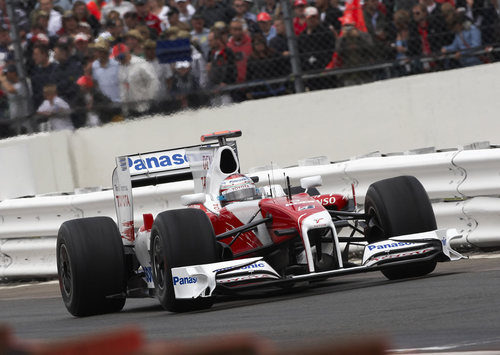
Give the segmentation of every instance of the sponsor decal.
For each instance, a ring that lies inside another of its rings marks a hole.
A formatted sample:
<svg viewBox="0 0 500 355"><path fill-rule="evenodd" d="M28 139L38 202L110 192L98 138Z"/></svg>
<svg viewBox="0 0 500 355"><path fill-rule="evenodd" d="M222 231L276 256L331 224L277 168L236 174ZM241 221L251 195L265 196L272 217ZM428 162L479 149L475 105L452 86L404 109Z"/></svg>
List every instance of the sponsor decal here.
<svg viewBox="0 0 500 355"><path fill-rule="evenodd" d="M315 218L313 219L316 224L319 224L320 222L321 221L325 218L322 217L320 218Z"/></svg>
<svg viewBox="0 0 500 355"><path fill-rule="evenodd" d="M174 286L178 284L178 285L195 284L196 284L198 280L197 279L196 277L180 277L174 276L173 278L173 282Z"/></svg>
<svg viewBox="0 0 500 355"><path fill-rule="evenodd" d="M300 211L309 209L313 209L316 207L313 205L309 205L305 206L299 206L297 210Z"/></svg>
<svg viewBox="0 0 500 355"><path fill-rule="evenodd" d="M128 207L131 205L129 199L128 195L116 195L117 203L118 207Z"/></svg>
<svg viewBox="0 0 500 355"><path fill-rule="evenodd" d="M368 245L368 248L370 251L374 249L389 249L402 246L408 245L412 245L414 243L406 242L392 242L394 243L390 243L379 245Z"/></svg>
<svg viewBox="0 0 500 355"><path fill-rule="evenodd" d="M127 163L127 159L125 157L121 157L119 160L120 167L121 171L126 171L128 168Z"/></svg>
<svg viewBox="0 0 500 355"><path fill-rule="evenodd" d="M256 262L256 263L245 266L240 268L230 267L223 268L214 270L215 273L232 269L235 271L238 270L247 270L251 269L264 268L266 265L264 263L260 262Z"/></svg>
<svg viewBox="0 0 500 355"><path fill-rule="evenodd" d="M141 173L146 172L150 170L156 171L157 170L166 170L179 168L184 165L188 166L188 162L186 156L181 149L173 152L168 153L166 152L162 152L154 154L145 154L140 156L136 156L128 157L128 165L132 173Z"/></svg>
<svg viewBox="0 0 500 355"><path fill-rule="evenodd" d="M335 196L331 196L327 197L324 197L316 200L324 206L327 205L331 205L335 204L336 200L336 197Z"/></svg>
<svg viewBox="0 0 500 355"><path fill-rule="evenodd" d="M212 156L204 155L202 157L202 166L203 170L208 170L210 167L212 160Z"/></svg>
<svg viewBox="0 0 500 355"><path fill-rule="evenodd" d="M132 242L135 240L134 229L134 222L132 221L127 221L122 223L122 227L124 227L121 235L122 237L123 238L131 242Z"/></svg>
<svg viewBox="0 0 500 355"><path fill-rule="evenodd" d="M260 268L264 268L266 266L262 263L253 263L255 264L248 265L240 268L241 270L254 269Z"/></svg>
<svg viewBox="0 0 500 355"><path fill-rule="evenodd" d="M152 272L152 271L151 267L143 267L144 272L146 281L147 282L149 283L153 281Z"/></svg>
<svg viewBox="0 0 500 355"><path fill-rule="evenodd" d="M389 254L377 257L372 259L374 261L380 261L389 259L393 259L410 256L424 254L433 250L432 248L429 248L425 249L415 251L407 252L406 252L395 254Z"/></svg>

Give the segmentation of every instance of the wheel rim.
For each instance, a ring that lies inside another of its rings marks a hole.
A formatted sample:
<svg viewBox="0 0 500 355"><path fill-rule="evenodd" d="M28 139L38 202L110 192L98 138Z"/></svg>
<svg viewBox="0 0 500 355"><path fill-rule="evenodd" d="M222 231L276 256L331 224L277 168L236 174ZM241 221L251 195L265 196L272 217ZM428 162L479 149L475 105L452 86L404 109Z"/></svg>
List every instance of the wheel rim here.
<svg viewBox="0 0 500 355"><path fill-rule="evenodd" d="M60 259L59 264L60 276L60 280L62 284L62 289L68 297L71 295L72 287L72 273L71 264L68 252L66 248L65 244L62 244L60 248Z"/></svg>
<svg viewBox="0 0 500 355"><path fill-rule="evenodd" d="M153 269L156 277L156 284L159 289L163 290L165 286L165 271L164 252L161 243L160 237L158 235L154 237L153 256Z"/></svg>

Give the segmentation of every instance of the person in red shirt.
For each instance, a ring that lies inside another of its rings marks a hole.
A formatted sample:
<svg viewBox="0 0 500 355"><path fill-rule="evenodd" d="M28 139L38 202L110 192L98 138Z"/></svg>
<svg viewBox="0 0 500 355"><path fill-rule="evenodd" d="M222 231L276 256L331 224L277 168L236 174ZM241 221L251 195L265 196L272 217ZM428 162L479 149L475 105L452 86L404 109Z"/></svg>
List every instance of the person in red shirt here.
<svg viewBox="0 0 500 355"><path fill-rule="evenodd" d="M295 0L294 3L294 10L296 15L293 20L293 25L295 33L297 36L301 34L307 27L306 19L305 14L305 9L307 5L308 5L307 0Z"/></svg>
<svg viewBox="0 0 500 355"><path fill-rule="evenodd" d="M249 57L252 52L252 42L250 37L243 29L243 24L241 20L233 20L230 24L230 38L227 45L235 54L237 70L237 82L239 83L244 82L246 77L247 63Z"/></svg>
<svg viewBox="0 0 500 355"><path fill-rule="evenodd" d="M154 30L158 35L162 32L161 25L161 20L155 15L150 11L150 7L148 5L148 0L135 0L134 4L137 12L139 23L144 23L150 28Z"/></svg>

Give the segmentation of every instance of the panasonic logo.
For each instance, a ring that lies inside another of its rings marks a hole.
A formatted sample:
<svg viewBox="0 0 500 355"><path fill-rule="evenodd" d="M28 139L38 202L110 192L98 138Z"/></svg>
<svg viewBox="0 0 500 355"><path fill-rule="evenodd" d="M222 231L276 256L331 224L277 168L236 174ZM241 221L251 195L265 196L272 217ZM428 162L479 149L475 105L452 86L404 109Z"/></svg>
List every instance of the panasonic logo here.
<svg viewBox="0 0 500 355"><path fill-rule="evenodd" d="M197 283L197 278L195 277L180 277L174 276L173 278L173 282L174 286L177 285L193 284Z"/></svg>
<svg viewBox="0 0 500 355"><path fill-rule="evenodd" d="M396 247L408 245L412 245L413 243L406 242L408 243L400 242L393 242L395 243L391 243L379 245L368 245L368 248L370 251L374 249L388 249Z"/></svg>
<svg viewBox="0 0 500 355"><path fill-rule="evenodd" d="M136 159L128 158L128 163L129 167L137 171L152 169L163 168L171 166L180 165L187 163L187 159L185 155L179 154L174 154L172 155L165 155L148 157L141 159Z"/></svg>

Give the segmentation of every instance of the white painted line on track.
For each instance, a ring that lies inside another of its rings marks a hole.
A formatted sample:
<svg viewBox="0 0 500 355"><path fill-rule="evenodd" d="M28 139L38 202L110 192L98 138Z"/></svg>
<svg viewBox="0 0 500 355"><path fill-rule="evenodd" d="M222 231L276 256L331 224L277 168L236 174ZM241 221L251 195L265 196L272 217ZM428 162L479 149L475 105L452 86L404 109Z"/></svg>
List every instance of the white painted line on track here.
<svg viewBox="0 0 500 355"><path fill-rule="evenodd" d="M476 347L484 346L485 347L490 344L500 344L500 338L496 338L477 342L468 342L458 343L440 346L428 347L420 348L398 349L391 349L388 353L397 354L420 354L459 355L496 355L500 354L500 350L487 350L449 351L445 351L458 348L471 347L473 346Z"/></svg>

